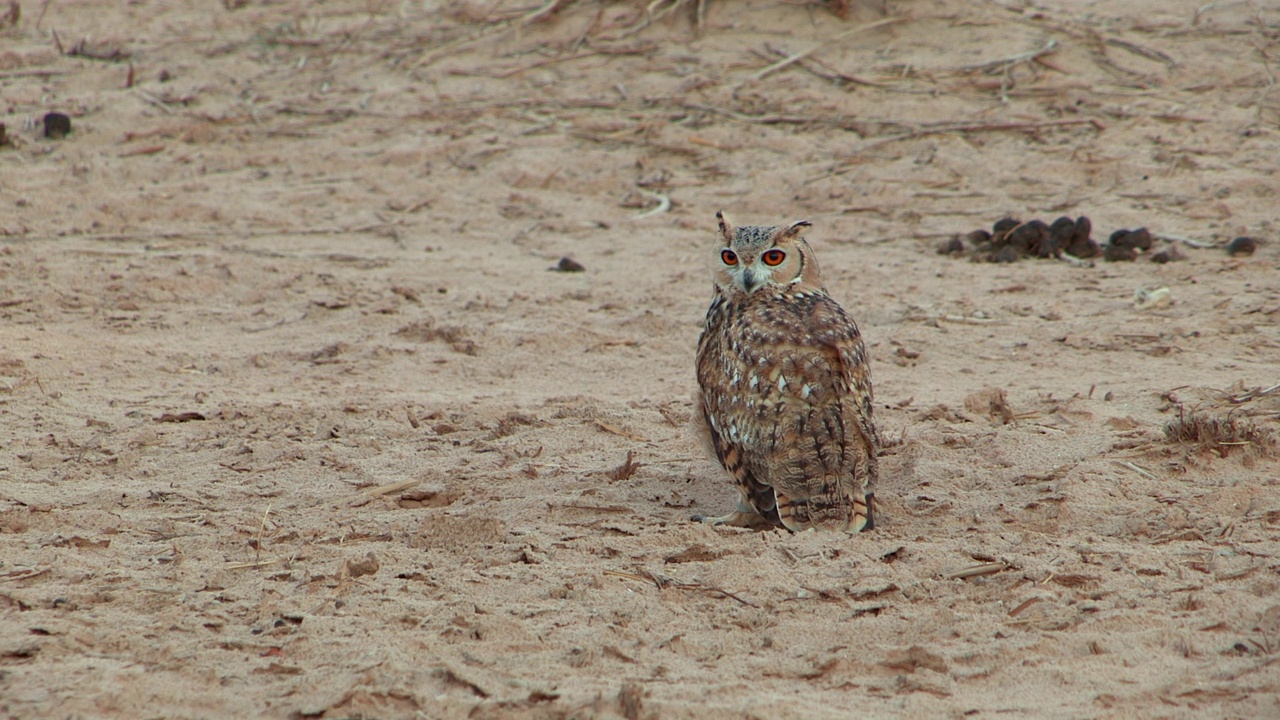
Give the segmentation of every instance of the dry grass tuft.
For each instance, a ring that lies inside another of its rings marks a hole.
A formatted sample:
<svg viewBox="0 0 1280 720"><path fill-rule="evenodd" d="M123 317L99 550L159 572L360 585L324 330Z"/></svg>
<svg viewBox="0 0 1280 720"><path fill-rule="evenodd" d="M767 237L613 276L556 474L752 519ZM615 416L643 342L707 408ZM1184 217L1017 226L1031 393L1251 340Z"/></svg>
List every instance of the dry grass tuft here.
<svg viewBox="0 0 1280 720"><path fill-rule="evenodd" d="M1201 411L1183 411L1177 419L1166 424L1164 431L1168 442L1195 446L1197 450L1214 452L1223 457L1240 450L1250 456L1268 458L1280 455L1280 442L1274 429L1259 425L1246 416L1215 415Z"/></svg>

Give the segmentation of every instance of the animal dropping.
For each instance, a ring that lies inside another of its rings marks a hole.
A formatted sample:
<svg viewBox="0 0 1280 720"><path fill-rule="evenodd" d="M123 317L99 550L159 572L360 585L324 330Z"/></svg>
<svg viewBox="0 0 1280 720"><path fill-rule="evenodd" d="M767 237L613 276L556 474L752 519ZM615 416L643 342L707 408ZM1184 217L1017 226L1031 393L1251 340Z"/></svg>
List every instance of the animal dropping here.
<svg viewBox="0 0 1280 720"><path fill-rule="evenodd" d="M736 510L720 517L694 517L710 524L750 527L781 527L795 532L815 527L856 532L874 527L872 494L878 475L878 438L872 416L872 383L862 338L855 322L824 288L815 254L801 233L810 223L802 220L784 227L734 226L719 212L719 235L713 257L714 295L697 348L697 417L705 444L736 483L740 498Z"/></svg>
<svg viewBox="0 0 1280 720"><path fill-rule="evenodd" d="M72 127L70 117L62 113L50 112L44 116L43 121L44 135L51 139L62 139L71 132Z"/></svg>

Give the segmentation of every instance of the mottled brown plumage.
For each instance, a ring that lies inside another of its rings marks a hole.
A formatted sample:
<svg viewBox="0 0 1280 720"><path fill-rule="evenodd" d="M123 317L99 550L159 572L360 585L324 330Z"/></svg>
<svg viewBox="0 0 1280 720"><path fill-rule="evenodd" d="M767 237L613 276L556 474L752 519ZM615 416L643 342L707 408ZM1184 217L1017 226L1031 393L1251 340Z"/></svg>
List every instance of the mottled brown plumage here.
<svg viewBox="0 0 1280 720"><path fill-rule="evenodd" d="M698 420L710 450L737 483L741 498L736 511L717 518L697 518L714 524L784 527L795 532L811 527L858 531L872 528L870 493L877 478L877 437L872 418L872 386L863 343L857 325L825 291L812 249L800 233L810 223L801 221L785 227L734 226L719 212L720 236L713 256L715 292L697 348Z"/></svg>

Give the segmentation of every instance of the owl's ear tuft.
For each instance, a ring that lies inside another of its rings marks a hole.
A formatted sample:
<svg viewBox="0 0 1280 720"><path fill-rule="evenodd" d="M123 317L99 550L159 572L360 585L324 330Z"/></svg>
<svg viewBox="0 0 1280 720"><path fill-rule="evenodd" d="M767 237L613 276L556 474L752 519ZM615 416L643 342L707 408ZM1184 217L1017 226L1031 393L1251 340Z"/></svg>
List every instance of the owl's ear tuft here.
<svg viewBox="0 0 1280 720"><path fill-rule="evenodd" d="M723 210L718 210L716 215L720 232L726 245L730 245L734 235L734 229L728 217L724 214Z"/></svg>
<svg viewBox="0 0 1280 720"><path fill-rule="evenodd" d="M801 220L792 223L784 229L781 235L785 238L793 238L799 235L802 230L812 225L811 221Z"/></svg>

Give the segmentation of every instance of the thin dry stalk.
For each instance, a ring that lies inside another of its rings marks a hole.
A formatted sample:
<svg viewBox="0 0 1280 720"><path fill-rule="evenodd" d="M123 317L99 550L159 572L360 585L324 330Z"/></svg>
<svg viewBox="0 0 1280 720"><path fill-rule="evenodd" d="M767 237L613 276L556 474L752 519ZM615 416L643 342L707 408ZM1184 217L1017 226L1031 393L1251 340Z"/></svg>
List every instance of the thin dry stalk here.
<svg viewBox="0 0 1280 720"><path fill-rule="evenodd" d="M24 77L54 77L69 74L68 71L58 70L21 70L0 72L0 79Z"/></svg>
<svg viewBox="0 0 1280 720"><path fill-rule="evenodd" d="M932 135L952 133L1023 131L1035 131L1044 129L1083 125L1090 125L1101 132L1106 127L1096 119L1087 118L1038 122L1002 122L950 124L921 128L890 137L874 139L865 143L855 151L855 155L883 145Z"/></svg>
<svg viewBox="0 0 1280 720"><path fill-rule="evenodd" d="M853 84L882 88L889 87L888 84L848 74L832 68L826 64L813 58L806 58L797 62L801 68L820 78L838 85ZM753 50L754 54L763 59L786 58L789 54L778 48L766 43L764 51Z"/></svg>
<svg viewBox="0 0 1280 720"><path fill-rule="evenodd" d="M287 561L284 557L270 560L260 560L252 562L229 563L224 567L229 570L244 569L263 567L279 564Z"/></svg>
<svg viewBox="0 0 1280 720"><path fill-rule="evenodd" d="M986 563L943 574L942 579L965 579L973 577L983 576L997 573L1009 568L1009 564L1001 562L994 562L990 563Z"/></svg>
<svg viewBox="0 0 1280 720"><path fill-rule="evenodd" d="M653 0L646 6L644 18L624 31L619 37L624 38L639 33L657 21L674 11L686 2L686 0ZM696 15L700 10L695 10Z"/></svg>
<svg viewBox="0 0 1280 720"><path fill-rule="evenodd" d="M410 488L422 483L422 479L412 479L370 488L363 491L362 494L369 497L380 496Z"/></svg>
<svg viewBox="0 0 1280 720"><path fill-rule="evenodd" d="M731 592L716 586L710 586L695 582L685 582L665 575L657 574L641 568L641 574L610 570L605 570L602 574L642 582L650 582L660 590L670 587L686 590L717 594L722 597L734 600L749 607L758 608L759 606Z"/></svg>
<svg viewBox="0 0 1280 720"><path fill-rule="evenodd" d="M1057 51L1057 40L1050 39L1043 47L1015 55L990 61L962 66L953 69L958 72L992 71L997 70L1005 73L1014 66L1021 63L1030 62Z"/></svg>
<svg viewBox="0 0 1280 720"><path fill-rule="evenodd" d="M865 126L865 122L860 121L853 117L840 115L834 116L817 116L772 114L750 115L726 109L703 104L686 102L681 105L685 108L720 115L745 123L769 125L824 125L841 129L859 131Z"/></svg>
<svg viewBox="0 0 1280 720"><path fill-rule="evenodd" d="M262 518L256 544L256 549L255 562L261 562L261 554L265 532L265 527L267 523L271 508L271 503L268 503Z"/></svg>
<svg viewBox="0 0 1280 720"><path fill-rule="evenodd" d="M1161 63L1171 68L1177 65L1176 61L1165 53L1127 41L1114 38L1105 38L1104 43L1108 45L1121 48L1146 59Z"/></svg>
<svg viewBox="0 0 1280 720"><path fill-rule="evenodd" d="M612 576L645 583L654 582L651 577L645 577L634 573L612 570L606 570L602 573L607 576Z"/></svg>
<svg viewBox="0 0 1280 720"><path fill-rule="evenodd" d="M1227 400L1233 404L1241 404L1268 397L1280 393L1280 383L1266 388L1255 388L1231 396Z"/></svg>
<svg viewBox="0 0 1280 720"><path fill-rule="evenodd" d="M854 35L901 21L905 18L901 16L894 16L855 27L840 33L805 50L797 52L762 69L751 76L751 80L758 81L771 74L803 59L817 51L831 44L838 42Z"/></svg>
<svg viewBox="0 0 1280 720"><path fill-rule="evenodd" d="M602 47L557 57L547 58L528 64L500 70L455 70L450 74L469 75L481 75L494 78L505 79L536 68L598 56L641 55L649 53L655 50L658 46L651 44L628 47Z"/></svg>
<svg viewBox="0 0 1280 720"><path fill-rule="evenodd" d="M444 44L425 54L411 66L416 69L427 66L446 56L451 54L464 47L474 44L492 36L497 36L517 30L554 14L573 2L573 0L548 0L542 6L521 17L495 23L469 35Z"/></svg>
<svg viewBox="0 0 1280 720"><path fill-rule="evenodd" d="M1123 461L1114 461L1119 465L1131 470L1137 473L1147 479L1152 480L1158 480L1158 477L1152 473L1131 462Z"/></svg>

